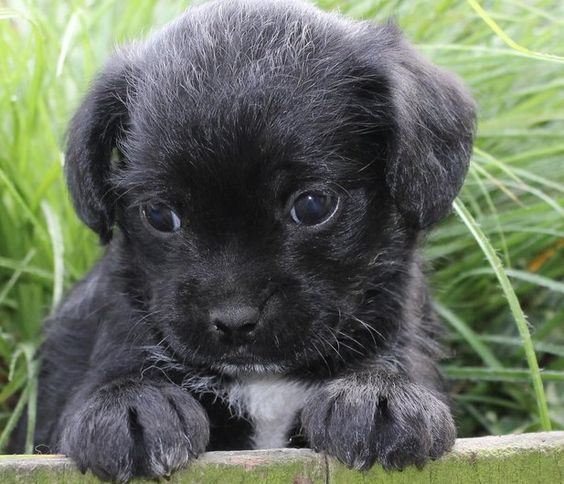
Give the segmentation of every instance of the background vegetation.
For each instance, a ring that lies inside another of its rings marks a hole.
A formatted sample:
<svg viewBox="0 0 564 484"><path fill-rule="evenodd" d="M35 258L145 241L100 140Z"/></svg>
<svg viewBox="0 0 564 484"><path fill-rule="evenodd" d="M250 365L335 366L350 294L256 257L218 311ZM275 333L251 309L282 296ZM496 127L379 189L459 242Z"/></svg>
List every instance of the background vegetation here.
<svg viewBox="0 0 564 484"><path fill-rule="evenodd" d="M479 103L479 131L473 164L453 215L430 236L426 249L439 311L448 328L449 357L443 366L451 381L461 436L564 428L564 57L564 24L564 2L557 0L494 0L485 2L448 0L323 0L318 2L324 9L338 9L350 16L381 20L393 16L421 50L439 64L459 73L470 85ZM65 126L93 74L118 43L143 36L184 10L187 1L127 0L73 0L62 2L43 0L0 0L0 450L17 416L25 411L34 420L37 368L32 356L40 340L41 320L60 299L65 290L81 277L100 253L94 236L79 223L71 208L61 176Z"/></svg>

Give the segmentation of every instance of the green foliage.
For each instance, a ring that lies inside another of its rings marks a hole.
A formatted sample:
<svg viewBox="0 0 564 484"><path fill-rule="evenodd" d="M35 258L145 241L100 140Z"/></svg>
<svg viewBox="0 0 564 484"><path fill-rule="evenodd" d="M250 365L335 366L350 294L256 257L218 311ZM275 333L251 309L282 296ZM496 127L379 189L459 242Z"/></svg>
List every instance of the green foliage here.
<svg viewBox="0 0 564 484"><path fill-rule="evenodd" d="M393 16L413 42L437 63L460 74L470 86L479 104L479 130L472 167L454 214L429 236L426 253L439 312L448 327L447 342L451 350L445 371L452 383L461 435L497 434L546 428L564 428L564 135L564 3L554 0L466 2L451 0L320 0L319 5L359 18L383 20ZM67 122L92 76L112 51L114 45L145 35L182 11L186 1L128 0L74 0L67 2L8 0L0 4L0 238L0 450L18 416L24 412L34 421L37 368L31 355L40 341L41 321L70 286L78 280L100 253L94 236L79 223L70 206L62 178L64 136Z"/></svg>

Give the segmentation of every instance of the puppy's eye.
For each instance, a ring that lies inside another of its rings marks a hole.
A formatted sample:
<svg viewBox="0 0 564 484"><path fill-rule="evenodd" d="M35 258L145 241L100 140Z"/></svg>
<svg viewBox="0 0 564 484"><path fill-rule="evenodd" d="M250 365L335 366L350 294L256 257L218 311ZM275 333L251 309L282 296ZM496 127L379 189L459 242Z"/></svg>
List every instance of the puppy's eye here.
<svg viewBox="0 0 564 484"><path fill-rule="evenodd" d="M309 226L319 225L329 220L336 211L338 203L338 198L333 194L313 191L303 193L296 198L290 211L291 218L297 224Z"/></svg>
<svg viewBox="0 0 564 484"><path fill-rule="evenodd" d="M149 224L155 229L161 232L175 232L181 227L181 221L177 214L169 208L163 205L157 204L148 204L141 207L142 213Z"/></svg>

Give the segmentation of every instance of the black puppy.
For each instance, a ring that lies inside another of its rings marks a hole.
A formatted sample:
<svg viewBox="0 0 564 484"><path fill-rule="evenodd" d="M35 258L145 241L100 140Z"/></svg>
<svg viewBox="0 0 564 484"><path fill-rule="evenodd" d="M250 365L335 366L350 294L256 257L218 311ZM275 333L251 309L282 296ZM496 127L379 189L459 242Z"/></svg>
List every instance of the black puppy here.
<svg viewBox="0 0 564 484"><path fill-rule="evenodd" d="M308 445L361 470L378 463L394 469L439 457L453 446L455 429L435 362L437 327L417 253L424 231L447 214L467 171L474 131L474 104L459 80L420 57L393 26L351 21L298 2L241 1L214 2L191 9L148 40L121 50L99 75L71 123L65 169L78 215L108 245L105 255L48 322L44 346L36 443L41 451L63 452L104 479L126 480L135 475L164 476L208 449L234 449Z"/></svg>

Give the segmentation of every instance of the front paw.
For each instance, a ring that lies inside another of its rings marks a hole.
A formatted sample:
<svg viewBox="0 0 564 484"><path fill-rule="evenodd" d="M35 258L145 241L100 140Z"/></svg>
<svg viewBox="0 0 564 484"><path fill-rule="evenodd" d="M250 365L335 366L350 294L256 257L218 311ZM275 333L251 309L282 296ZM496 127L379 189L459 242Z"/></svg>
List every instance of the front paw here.
<svg viewBox="0 0 564 484"><path fill-rule="evenodd" d="M333 381L311 399L302 413L302 426L312 448L335 457L348 466L358 469L369 469L376 461L388 469L400 469L413 464L421 467L428 459L436 459L452 448L456 434L455 426L448 406L431 391L421 386L410 383L381 384L356 381L352 378Z"/></svg>
<svg viewBox="0 0 564 484"><path fill-rule="evenodd" d="M126 382L103 387L78 405L74 405L69 414L63 417L63 428L60 443L60 451L73 459L83 473L89 469L101 479L124 482L135 476L160 477L168 475L205 451L209 438L209 425L205 411L190 394L173 385L153 385L140 382Z"/></svg>

